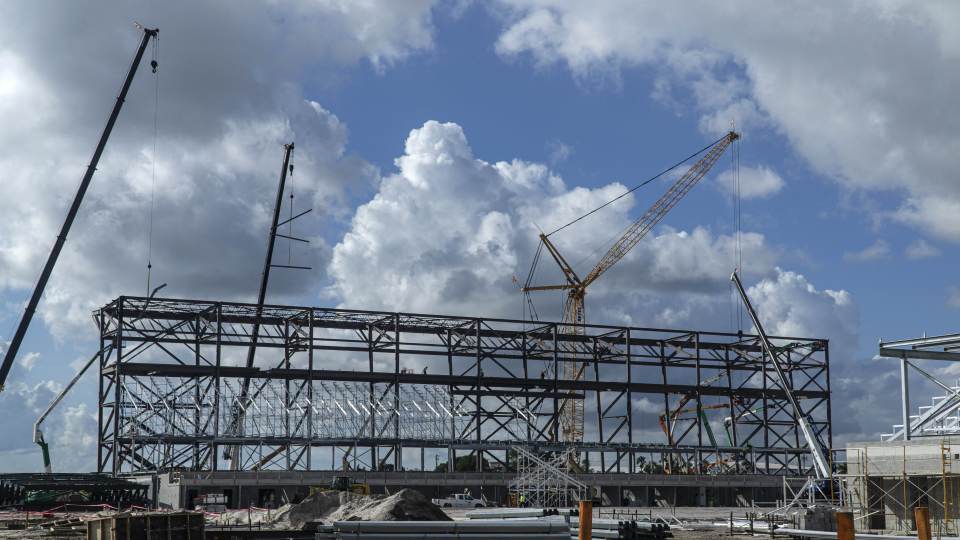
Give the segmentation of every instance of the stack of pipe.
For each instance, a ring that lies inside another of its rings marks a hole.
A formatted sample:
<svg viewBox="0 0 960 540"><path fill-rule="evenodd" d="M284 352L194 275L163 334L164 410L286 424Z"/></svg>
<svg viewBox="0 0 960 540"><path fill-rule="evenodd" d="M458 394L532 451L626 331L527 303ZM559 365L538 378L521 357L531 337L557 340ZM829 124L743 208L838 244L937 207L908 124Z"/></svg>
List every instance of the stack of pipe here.
<svg viewBox="0 0 960 540"><path fill-rule="evenodd" d="M333 523L337 540L570 540L570 527L566 522L554 520L516 520L490 519L490 520L456 521L342 521Z"/></svg>
<svg viewBox="0 0 960 540"><path fill-rule="evenodd" d="M591 537L598 540L608 540L612 539L627 540L660 540L673 537L667 524L638 521L622 521L606 519L593 519ZM577 524L571 524L571 538L578 538L579 530Z"/></svg>

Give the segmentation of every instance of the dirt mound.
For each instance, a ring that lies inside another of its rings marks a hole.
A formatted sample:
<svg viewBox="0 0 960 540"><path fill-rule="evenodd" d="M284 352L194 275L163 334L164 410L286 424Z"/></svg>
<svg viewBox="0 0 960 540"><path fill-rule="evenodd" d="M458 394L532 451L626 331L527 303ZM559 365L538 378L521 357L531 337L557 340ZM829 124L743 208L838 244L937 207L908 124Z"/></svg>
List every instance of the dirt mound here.
<svg viewBox="0 0 960 540"><path fill-rule="evenodd" d="M328 521L355 521L359 520L368 521L451 521L450 517L418 491L411 489L403 489L395 494L385 497L367 497L357 498L347 501L334 512L326 517Z"/></svg>

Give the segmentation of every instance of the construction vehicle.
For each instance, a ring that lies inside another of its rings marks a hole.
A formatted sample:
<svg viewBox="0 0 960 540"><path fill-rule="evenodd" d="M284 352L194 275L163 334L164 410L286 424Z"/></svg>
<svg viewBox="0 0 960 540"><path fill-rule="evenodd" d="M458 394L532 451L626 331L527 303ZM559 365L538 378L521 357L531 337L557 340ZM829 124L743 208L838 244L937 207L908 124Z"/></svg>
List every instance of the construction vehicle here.
<svg viewBox="0 0 960 540"><path fill-rule="evenodd" d="M812 458L815 481L808 483L811 491L818 490L825 495L829 492L830 499L836 491L832 481L832 471L824 451L825 446L812 428L809 416L800 406L798 401L792 390L791 382L782 365L779 357L773 347L747 295L736 271L731 274L731 280L734 284L758 335L761 346L773 366L781 388L794 414L794 418L803 436Z"/></svg>
<svg viewBox="0 0 960 540"><path fill-rule="evenodd" d="M464 493L455 493L452 497L440 498L435 498L431 500L432 503L443 508L483 508L487 506L483 500L479 499L475 499L469 491L465 491Z"/></svg>
<svg viewBox="0 0 960 540"><path fill-rule="evenodd" d="M5 382L40 301L84 197L126 98L128 92L148 44L151 38L158 38L158 29L151 29L139 26L143 32L141 41L104 129L59 233L21 318L17 328L5 353L0 369L0 392L4 389ZM150 61L154 72L156 72L157 64L156 59Z"/></svg>
<svg viewBox="0 0 960 540"><path fill-rule="evenodd" d="M666 215L709 171L727 148L741 136L733 130L694 155L707 151L705 155L698 161L669 188L665 194L652 205L642 217L628 227L582 280L548 237L567 226L561 227L548 234L540 233L540 242L534 264L545 247L559 267L567 282L561 284L540 286L532 286L528 283L522 288L522 292L562 290L568 292L563 307L561 333L577 335L582 334L585 321L585 297L588 287L617 263L651 231ZM584 404L582 398L565 398L560 405L560 429L564 442L580 442L583 438L583 424ZM563 380L580 381L588 364L577 360L575 353L568 353L570 359L563 361L561 376ZM554 371L562 366L553 366Z"/></svg>
<svg viewBox="0 0 960 540"><path fill-rule="evenodd" d="M699 406L690 408L674 410L671 414L671 420L668 428L667 419L667 415L663 414L659 416L659 425L667 437L668 442L672 446L677 446L672 436L678 421L691 420L699 420L705 431L712 446L717 446L717 441L704 411L709 410L729 408L729 404L715 404L717 405ZM695 417L681 418L679 415L688 413L696 413Z"/></svg>
<svg viewBox="0 0 960 540"><path fill-rule="evenodd" d="M368 483L362 483L354 482L350 476L335 476L331 482L330 489L343 492L348 492L360 495L370 495L371 491L370 487Z"/></svg>

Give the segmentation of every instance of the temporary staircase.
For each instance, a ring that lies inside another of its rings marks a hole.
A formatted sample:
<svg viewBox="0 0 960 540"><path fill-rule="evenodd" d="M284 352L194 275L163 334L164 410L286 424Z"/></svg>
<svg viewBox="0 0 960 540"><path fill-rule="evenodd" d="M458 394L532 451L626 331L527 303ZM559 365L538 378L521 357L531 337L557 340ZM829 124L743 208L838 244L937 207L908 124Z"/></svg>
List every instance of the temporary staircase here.
<svg viewBox="0 0 960 540"><path fill-rule="evenodd" d="M576 451L575 447L568 447L566 451L541 456L521 446L516 446L511 449L517 454L517 476L509 486L510 491L515 494L517 502L525 506L545 508L557 508L570 506L581 500L587 499L589 495L589 487L572 476L569 466L574 462Z"/></svg>

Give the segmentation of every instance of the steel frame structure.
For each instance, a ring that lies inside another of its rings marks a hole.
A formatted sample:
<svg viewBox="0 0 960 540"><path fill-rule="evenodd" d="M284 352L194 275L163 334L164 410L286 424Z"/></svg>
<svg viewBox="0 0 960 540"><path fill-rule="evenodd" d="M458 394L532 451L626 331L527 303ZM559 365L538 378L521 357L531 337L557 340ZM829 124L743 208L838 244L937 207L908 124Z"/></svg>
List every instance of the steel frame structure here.
<svg viewBox="0 0 960 540"><path fill-rule="evenodd" d="M562 323L386 312L121 296L95 312L101 343L99 362L98 471L116 474L152 471L229 469L220 454L233 445L240 447L238 469L313 470L328 455L331 465L376 470L404 470L404 455L419 451L422 470L424 449L447 454L448 463L470 454L475 468L508 468L508 449L519 444L538 452L565 452L570 446L560 435L560 414L566 399L583 399L591 411L583 443L575 445L583 464L601 472L810 474L810 458L790 406L755 335L585 324L577 335L562 333ZM831 446L829 359L827 340L775 337L773 341L797 396L818 435ZM655 407L670 412L683 400L709 411L723 404L727 422L701 414L676 419L673 446L657 429ZM228 419L235 416L240 385L247 376L253 381L243 427L231 431ZM323 396L334 400L355 399L356 417L338 424ZM562 380L555 366L574 357L588 366L581 381ZM705 434L705 420L717 430L728 424L726 444L711 445ZM258 326L256 366L245 368L243 354L251 344ZM423 402L433 402L435 411L424 412ZM442 414L436 401L450 400Z"/></svg>
<svg viewBox="0 0 960 540"><path fill-rule="evenodd" d="M943 335L885 342L881 341L878 346L880 358L900 359L901 405L901 422L894 425L890 433L883 434L881 438L886 441L905 440L926 437L944 437L960 434L960 381L950 384L942 381L917 365L918 361L938 361L955 362L960 361L960 353L956 352L960 345L960 334ZM909 383L911 370L944 391L944 395L932 397L929 406L920 406L915 415L911 415L910 385Z"/></svg>

